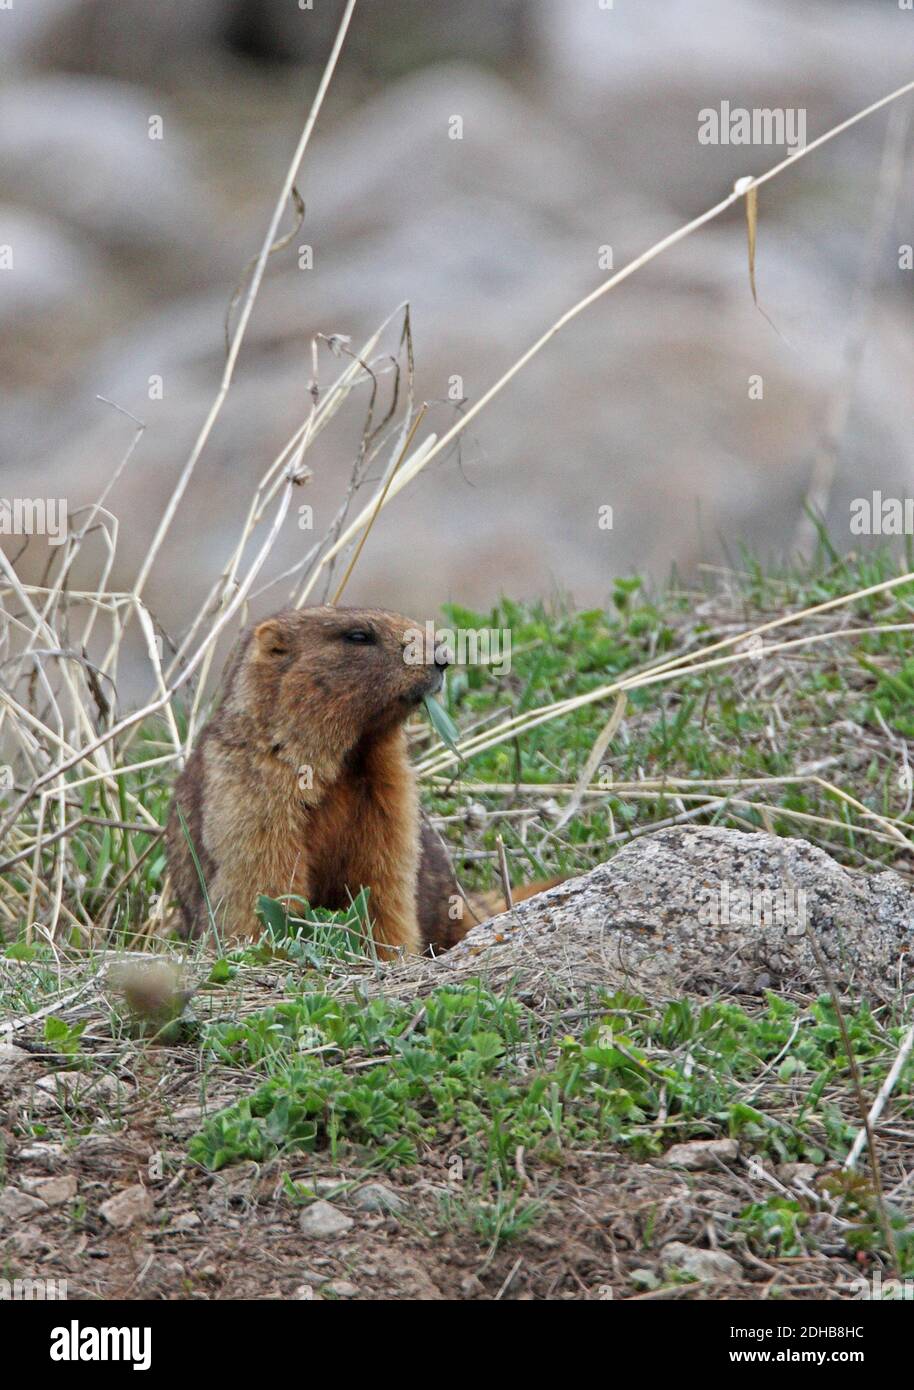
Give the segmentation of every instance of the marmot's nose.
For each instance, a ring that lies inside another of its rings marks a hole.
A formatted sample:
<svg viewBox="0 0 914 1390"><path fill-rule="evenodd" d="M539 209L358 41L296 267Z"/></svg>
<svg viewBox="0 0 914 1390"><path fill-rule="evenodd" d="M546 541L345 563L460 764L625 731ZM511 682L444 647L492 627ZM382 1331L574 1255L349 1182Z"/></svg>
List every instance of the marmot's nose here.
<svg viewBox="0 0 914 1390"><path fill-rule="evenodd" d="M452 656L450 649L444 645L440 645L435 647L434 662L436 668L443 671L451 664Z"/></svg>

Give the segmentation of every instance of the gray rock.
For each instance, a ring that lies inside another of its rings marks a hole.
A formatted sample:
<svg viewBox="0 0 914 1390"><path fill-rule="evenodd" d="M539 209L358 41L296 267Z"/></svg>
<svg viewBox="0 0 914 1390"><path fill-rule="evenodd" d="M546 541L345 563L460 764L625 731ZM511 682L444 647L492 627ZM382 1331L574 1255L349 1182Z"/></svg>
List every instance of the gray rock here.
<svg viewBox="0 0 914 1390"><path fill-rule="evenodd" d="M0 95L0 166L8 195L91 233L109 245L152 247L180 241L191 255L204 228L199 189L193 180L191 154L175 119L166 108L162 94L114 82L79 76L54 74L8 86ZM160 115L163 121L163 139L149 139L149 119Z"/></svg>
<svg viewBox="0 0 914 1390"><path fill-rule="evenodd" d="M820 849L801 840L713 827L674 828L643 836L595 869L516 906L514 911L474 928L460 945L434 963L437 971L477 973L482 965L498 974L548 967L558 988L563 978L577 991L587 981L662 993L700 992L719 989L753 992L763 974L777 987L794 984L822 990L826 981L809 940L813 937L833 979L869 994L898 989L898 981L910 979L914 923L914 895L898 875L890 871L872 874L846 869Z"/></svg>
<svg viewBox="0 0 914 1390"><path fill-rule="evenodd" d="M322 1288L322 1293L329 1293L341 1298L351 1298L356 1296L358 1292L357 1287L350 1282L342 1279L338 1279L327 1282Z"/></svg>
<svg viewBox="0 0 914 1390"><path fill-rule="evenodd" d="M41 1231L37 1226L29 1226L25 1227L17 1223L9 1239L9 1246L13 1252L20 1257L35 1262L48 1252L50 1248Z"/></svg>
<svg viewBox="0 0 914 1390"><path fill-rule="evenodd" d="M361 1187L352 1197L352 1204L358 1209L369 1213L397 1214L403 1212L406 1208L406 1202L394 1191L382 1183L368 1183Z"/></svg>
<svg viewBox="0 0 914 1390"><path fill-rule="evenodd" d="M154 1210L154 1204L152 1196L143 1184L139 1183L127 1188L103 1202L99 1208L99 1215L116 1230L125 1230L139 1219L145 1219L151 1216Z"/></svg>
<svg viewBox="0 0 914 1390"><path fill-rule="evenodd" d="M331 1178L317 1177L311 1185L314 1192L329 1199L346 1191L347 1185L346 1180L342 1178Z"/></svg>
<svg viewBox="0 0 914 1390"><path fill-rule="evenodd" d="M23 1189L31 1195L38 1198L51 1207L62 1205L76 1197L78 1188L76 1175L62 1175L58 1176L35 1178L21 1178Z"/></svg>
<svg viewBox="0 0 914 1390"><path fill-rule="evenodd" d="M10 1222L24 1220L48 1210L48 1204L36 1196L29 1195L14 1186L8 1186L0 1194L0 1218Z"/></svg>
<svg viewBox="0 0 914 1390"><path fill-rule="evenodd" d="M47 1142L37 1142L20 1148L16 1155L18 1161L37 1165L51 1172L64 1164L64 1149L62 1144Z"/></svg>
<svg viewBox="0 0 914 1390"><path fill-rule="evenodd" d="M353 1220L329 1202L320 1199L304 1210L300 1218L300 1228L303 1235L310 1239L333 1239L347 1232L354 1224Z"/></svg>
<svg viewBox="0 0 914 1390"><path fill-rule="evenodd" d="M0 1048L0 1073L11 1070L22 1063L34 1059L27 1050L12 1044L2 1044Z"/></svg>
<svg viewBox="0 0 914 1390"><path fill-rule="evenodd" d="M720 1162L732 1162L738 1157L739 1147L736 1141L728 1138L721 1139L692 1141L674 1145L664 1153L661 1161L665 1164L693 1171L717 1168Z"/></svg>
<svg viewBox="0 0 914 1390"><path fill-rule="evenodd" d="M674 1270L690 1275L699 1281L732 1281L742 1278L742 1268L736 1260L722 1252L702 1249L679 1242L672 1242L663 1247L661 1257L664 1267L668 1270Z"/></svg>
<svg viewBox="0 0 914 1390"><path fill-rule="evenodd" d="M103 287L103 263L82 240L69 236L60 223L30 215L17 208L0 206L1 241L11 249L12 265L4 274L2 299L0 303L0 322L29 319L61 309L65 305L82 297L99 295Z"/></svg>

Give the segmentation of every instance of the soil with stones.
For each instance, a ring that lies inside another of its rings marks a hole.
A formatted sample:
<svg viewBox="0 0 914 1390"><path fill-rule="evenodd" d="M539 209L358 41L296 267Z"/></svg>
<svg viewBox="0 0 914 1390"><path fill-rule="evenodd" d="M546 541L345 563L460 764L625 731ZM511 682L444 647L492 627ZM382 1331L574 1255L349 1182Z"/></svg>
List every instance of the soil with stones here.
<svg viewBox="0 0 914 1390"><path fill-rule="evenodd" d="M81 1042L82 1071L43 1042L40 1016L13 1020L0 1035L0 1133L6 1165L0 1197L0 1264L6 1277L65 1279L71 1299L638 1299L850 1298L869 1258L852 1255L833 1219L814 1201L818 1174L810 1164L764 1165L731 1140L697 1140L646 1163L614 1149L565 1151L560 1163L535 1162L520 1149L514 1156L518 1182L543 1208L536 1226L496 1247L443 1216L456 1179L446 1134L413 1165L389 1174L341 1164L326 1152L206 1172L187 1161L186 1144L206 1116L236 1100L251 1078L220 1063L203 1072L197 1049L126 1043L108 1027L103 984L56 1010L64 1019L88 1023ZM804 842L710 828L662 831L621 851L612 861L474 930L460 947L439 960L373 968L327 985L342 993L353 985L405 1000L470 974L497 990L512 981L519 998L564 1025L586 989L636 987L652 1000L729 991L748 1007L766 987L803 999L823 992L823 970L854 996L886 997L902 986L909 967L913 898L895 874L853 874ZM750 1249L733 1218L774 1193L811 1198L808 1232L819 1235L815 1256L762 1259ZM282 973L253 969L240 983L236 1009L251 1013L282 998ZM897 1127L880 1139L888 1183L904 1173L911 1142ZM786 889L793 893L793 916L770 897ZM304 1202L283 1178L285 1173L308 1194ZM725 884L730 921L719 920ZM734 902L749 914L734 924Z"/></svg>

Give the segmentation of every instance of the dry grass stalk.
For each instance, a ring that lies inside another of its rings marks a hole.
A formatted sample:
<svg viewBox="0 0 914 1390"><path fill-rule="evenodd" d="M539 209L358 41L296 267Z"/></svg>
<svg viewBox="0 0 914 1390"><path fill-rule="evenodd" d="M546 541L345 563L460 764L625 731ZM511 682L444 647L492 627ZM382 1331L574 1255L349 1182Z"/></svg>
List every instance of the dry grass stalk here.
<svg viewBox="0 0 914 1390"><path fill-rule="evenodd" d="M356 354L327 339L329 349L349 359L326 393L316 387L317 342L312 345L316 381L308 414L266 470L254 492L224 567L204 599L180 644L167 661L162 654L160 630L143 597L168 533L232 384L241 347L272 250L344 42L356 0L347 1L334 43L274 208L233 332L219 388L129 592L108 589L118 544L118 521L105 504L112 488L134 457L145 426L133 417L134 435L105 489L51 561L42 585L23 584L10 560L0 551L2 642L10 654L0 692L0 732L18 769L16 793L0 824L6 860L32 856L28 895L6 881L0 891L0 921L13 926L25 916L29 932L40 908L52 938L63 919L75 926L88 926L74 850L85 827L101 820L114 838L118 887L126 883L142 862L131 841L139 823L157 831L158 822L128 781L141 771L155 775L183 760L199 726L206 682L219 642L247 619L248 604L286 578L295 577L292 603L302 606L348 546L359 544L336 594L340 594L376 517L432 460L436 459L559 331L622 281L842 131L914 89L912 81L819 137L650 248L563 314L453 426L410 450L419 425L412 408L412 352L407 305L396 309ZM271 576L267 568L297 488L307 481L306 454L322 431L364 384L370 385L370 403L350 488L329 534L283 575ZM713 655L749 638L914 580L907 574L721 640L570 701L560 701L473 733L464 740L463 752L473 755L593 701L747 659L747 653ZM138 708L119 715L115 695L125 635L134 618L141 632L153 682L149 698ZM394 436L391 462L373 499L349 522L347 513L371 461L391 442L385 434L389 423ZM91 542L99 552L95 585L70 588L70 576ZM834 787L835 793L884 833L907 845L900 828ZM166 739L131 762L131 749L153 719L163 720ZM387 372L395 377L391 404L380 426L373 423L379 379ZM768 647L769 654L856 633L843 631L802 637ZM399 315L404 319L397 354L378 354L383 334ZM401 422L393 421L399 405L400 353L406 352L407 401ZM177 698L194 681L187 731L181 736ZM420 764L428 776L452 764L452 754L435 752ZM97 816L80 816L79 796L91 792ZM592 753L599 761L615 730L611 721ZM568 804L578 806L590 792L582 775ZM86 655L102 638L107 646L95 665Z"/></svg>

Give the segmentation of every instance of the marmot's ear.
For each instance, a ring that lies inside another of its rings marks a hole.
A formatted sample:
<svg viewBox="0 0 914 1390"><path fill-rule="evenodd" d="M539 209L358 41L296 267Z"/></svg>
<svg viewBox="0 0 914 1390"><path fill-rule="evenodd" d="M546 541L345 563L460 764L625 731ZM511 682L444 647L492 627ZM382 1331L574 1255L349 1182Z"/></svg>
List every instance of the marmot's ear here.
<svg viewBox="0 0 914 1390"><path fill-rule="evenodd" d="M254 630L254 647L257 655L265 659L272 657L279 657L288 654L290 647L288 635L280 622L273 618L262 621Z"/></svg>

